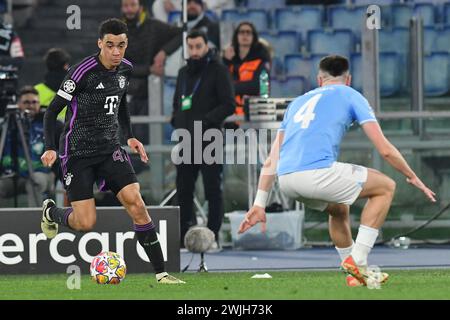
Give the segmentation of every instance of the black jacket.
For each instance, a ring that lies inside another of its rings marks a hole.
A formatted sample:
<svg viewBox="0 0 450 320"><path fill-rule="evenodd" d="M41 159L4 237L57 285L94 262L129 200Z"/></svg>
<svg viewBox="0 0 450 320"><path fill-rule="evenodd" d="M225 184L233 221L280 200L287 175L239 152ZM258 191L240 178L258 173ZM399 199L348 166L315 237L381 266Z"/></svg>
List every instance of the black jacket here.
<svg viewBox="0 0 450 320"><path fill-rule="evenodd" d="M202 126L204 130L211 128L221 128L225 119L234 113L235 105L233 84L229 73L226 67L215 58L211 51L201 60L201 65L197 68L192 67L191 61L179 71L176 86L173 102L172 124L175 129L183 128L193 132L194 125L194 121L202 121ZM182 95L189 96L192 92L197 81L201 76L201 79L197 89L192 98L192 106L190 110L182 111L181 106Z"/></svg>
<svg viewBox="0 0 450 320"><path fill-rule="evenodd" d="M153 63L154 58L161 49L169 55L178 49L178 36L181 36L182 29L168 24L153 18L149 18L142 14L140 20L131 22L127 20L128 32L128 46L125 55L126 59L130 60L133 64L133 71L128 90L128 94L142 98L146 98L148 93L147 79L150 73L150 67Z"/></svg>

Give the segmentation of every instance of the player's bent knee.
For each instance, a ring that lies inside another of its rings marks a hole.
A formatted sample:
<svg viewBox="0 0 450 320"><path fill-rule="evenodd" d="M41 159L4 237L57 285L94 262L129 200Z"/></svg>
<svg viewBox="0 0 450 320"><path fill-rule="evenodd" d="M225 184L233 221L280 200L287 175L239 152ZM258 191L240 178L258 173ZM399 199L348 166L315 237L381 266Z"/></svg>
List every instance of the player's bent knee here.
<svg viewBox="0 0 450 320"><path fill-rule="evenodd" d="M96 220L94 219L88 219L90 220L85 220L79 221L78 227L79 231L86 232L92 231L95 226L96 222Z"/></svg>
<svg viewBox="0 0 450 320"><path fill-rule="evenodd" d="M386 192L390 195L393 196L395 192L396 188L396 183L393 179L389 178L387 178L386 188Z"/></svg>

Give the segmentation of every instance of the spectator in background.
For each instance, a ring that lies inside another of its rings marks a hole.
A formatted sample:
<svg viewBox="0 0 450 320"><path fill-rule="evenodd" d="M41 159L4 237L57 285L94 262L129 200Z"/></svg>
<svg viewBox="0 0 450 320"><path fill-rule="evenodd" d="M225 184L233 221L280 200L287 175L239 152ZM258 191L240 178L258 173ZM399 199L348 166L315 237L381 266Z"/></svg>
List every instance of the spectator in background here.
<svg viewBox="0 0 450 320"><path fill-rule="evenodd" d="M24 53L21 41L19 37L13 29L11 25L8 25L0 21L0 67L11 67L15 68L20 69L23 63L24 57Z"/></svg>
<svg viewBox="0 0 450 320"><path fill-rule="evenodd" d="M206 34L199 30L192 30L187 37L187 42L189 54L188 64L179 70L173 102L173 113L171 123L175 129L184 129L189 131L194 138L194 121L201 121L203 131L212 128L222 129L224 120L233 113L235 107L234 92L230 76L226 68L209 49ZM224 213L222 189L222 175L223 165L215 162L207 165L202 158L200 163L194 160L194 139L190 139L192 143L190 155L190 163L176 164L177 174L176 182L178 199L180 207L181 247L184 247L184 237L189 228L196 224L196 217L193 208L193 195L195 188L195 182L200 171L202 174L206 199L208 202L208 228L212 230L216 237L215 248L219 248L219 240L218 236ZM202 145L203 150L209 142Z"/></svg>
<svg viewBox="0 0 450 320"><path fill-rule="evenodd" d="M35 85L34 88L38 91L41 108L47 108L55 96L69 68L69 63L71 58L69 53L65 50L60 48L50 48L47 52L44 58L47 70L43 81ZM66 111L65 107L58 116L58 120L64 121Z"/></svg>
<svg viewBox="0 0 450 320"><path fill-rule="evenodd" d="M164 22L169 22L169 15L171 11L181 11L182 7L182 0L156 0L153 2L152 9L153 15L155 18Z"/></svg>
<svg viewBox="0 0 450 320"><path fill-rule="evenodd" d="M170 11L182 11L182 0L157 0L153 2L152 10L154 17L162 21L168 22ZM217 17L221 17L222 10L227 9L231 9L235 7L235 4L233 0L205 0L204 2L205 8L204 6L205 11L208 10L212 11Z"/></svg>
<svg viewBox="0 0 450 320"><path fill-rule="evenodd" d="M232 0L206 0L204 1L206 8L205 6L205 10L209 10L213 12L218 16L216 17L220 17L222 13L222 10L227 9L231 9L235 8L235 2Z"/></svg>
<svg viewBox="0 0 450 320"><path fill-rule="evenodd" d="M270 75L271 59L269 51L260 41L256 30L253 24L249 22L243 22L238 25L232 37L232 43L223 51L223 60L231 74L234 85L236 97L236 108L235 113L243 116L244 96L261 96L260 77L264 72L266 77Z"/></svg>
<svg viewBox="0 0 450 320"><path fill-rule="evenodd" d="M201 0L187 0L188 26L188 30L196 29L201 30L207 35L208 39L208 45L210 49L214 48L220 51L220 27L218 22L212 21L209 17L205 15L206 8L204 2Z"/></svg>
<svg viewBox="0 0 450 320"><path fill-rule="evenodd" d="M205 7L202 0L188 0L187 5L188 21L187 25L188 31L195 29L203 31L207 36L209 49L213 52L220 52L220 27L218 22L212 21L209 17L205 15ZM168 58L166 65L165 74L171 76L176 76L179 70L182 66L182 45L183 39L181 34L178 38L178 49L172 56Z"/></svg>
<svg viewBox="0 0 450 320"><path fill-rule="evenodd" d="M23 116L22 121L29 150L34 174L34 184L39 198L35 199L33 193L33 182L29 178L29 174L27 164L22 146L18 137L13 137L10 130L7 135L5 146L1 160L1 169L2 178L0 178L0 198L13 197L15 192L14 188L13 175L18 174L17 186L20 193L27 192L29 207L40 207L43 200L54 194L55 180L55 174L49 167L44 167L40 159L44 151L43 114L40 107L38 92L31 86L25 86L20 90L18 100L18 106L20 111ZM15 172L12 145L14 142L17 147L17 154L18 172ZM57 128L56 134L58 141L62 130L62 122ZM56 168L59 166L55 165L52 167Z"/></svg>
<svg viewBox="0 0 450 320"><path fill-rule="evenodd" d="M148 75L153 74L158 76L162 76L164 72L164 65L167 55L173 53L178 47L178 40L177 36L182 34L182 29L149 17L140 0L122 0L122 14L128 28L128 46L125 57L132 62L134 67L128 90L129 97L129 109L131 115L144 115L148 114ZM133 126L133 131L136 137L144 144L148 144L148 126L144 124Z"/></svg>

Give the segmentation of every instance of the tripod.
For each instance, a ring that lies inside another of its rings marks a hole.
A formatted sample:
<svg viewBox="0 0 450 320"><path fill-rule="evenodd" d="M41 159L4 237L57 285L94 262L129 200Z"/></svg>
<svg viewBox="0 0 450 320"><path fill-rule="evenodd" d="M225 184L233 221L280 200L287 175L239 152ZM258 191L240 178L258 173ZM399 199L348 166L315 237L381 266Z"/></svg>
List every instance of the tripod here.
<svg viewBox="0 0 450 320"><path fill-rule="evenodd" d="M2 159L8 133L11 132L11 153L13 173L12 174L14 193L14 206L18 208L17 189L17 181L19 177L18 152L17 148L18 144L17 138L19 138L25 158L27 164L28 178L31 182L33 196L35 203L38 203L40 199L35 187L36 183L34 179L34 172L31 159L30 152L26 139L21 117L22 116L18 109L17 105L8 105L6 109L6 113L0 128L1 128L0 145L0 159Z"/></svg>

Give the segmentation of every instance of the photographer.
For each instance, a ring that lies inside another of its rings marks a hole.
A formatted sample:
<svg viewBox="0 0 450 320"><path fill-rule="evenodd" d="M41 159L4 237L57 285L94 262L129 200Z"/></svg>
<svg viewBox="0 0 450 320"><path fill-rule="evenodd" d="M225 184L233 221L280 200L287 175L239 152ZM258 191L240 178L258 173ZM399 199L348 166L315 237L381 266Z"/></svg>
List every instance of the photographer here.
<svg viewBox="0 0 450 320"><path fill-rule="evenodd" d="M33 183L29 177L28 167L24 152L18 132L13 132L13 128L8 128L5 146L1 158L0 167L1 171L0 184L0 198L12 197L19 193L27 192L28 198L28 203L29 207L35 207L40 206L42 202L49 194L53 196L55 183L55 173L42 165L40 158L44 151L43 114L40 109L39 96L37 91L32 86L25 86L20 91L18 97L18 110L11 110L7 112L16 112L21 113L19 117L24 129L26 140L31 158L31 163L34 173L34 186L39 198L34 200L33 189ZM15 191L13 178L17 174L17 183ZM58 129L58 137L62 130L62 123ZM14 167L17 162L17 168Z"/></svg>

